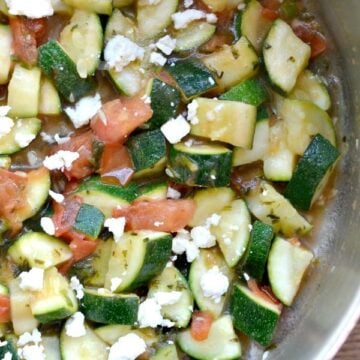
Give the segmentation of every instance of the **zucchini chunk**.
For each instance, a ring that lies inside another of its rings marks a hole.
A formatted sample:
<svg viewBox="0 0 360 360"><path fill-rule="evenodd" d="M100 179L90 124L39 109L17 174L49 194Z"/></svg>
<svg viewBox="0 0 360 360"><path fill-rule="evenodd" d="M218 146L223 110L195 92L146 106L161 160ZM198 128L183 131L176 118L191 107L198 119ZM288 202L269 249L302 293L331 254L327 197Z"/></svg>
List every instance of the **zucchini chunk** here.
<svg viewBox="0 0 360 360"><path fill-rule="evenodd" d="M215 359L220 360L224 360L239 359L241 356L241 345L234 330L231 318L229 315L224 315L212 323L208 337L202 341L198 341L193 338L189 330L186 330L178 334L177 342L183 352L189 355L193 358L203 360L211 360Z"/></svg>
<svg viewBox="0 0 360 360"><path fill-rule="evenodd" d="M313 258L313 254L308 250L293 244L278 236L274 241L270 251L267 268L271 287L273 292L280 301L286 305L290 306L292 303L296 294L299 290L300 284L306 270L310 264Z"/></svg>
<svg viewBox="0 0 360 360"><path fill-rule="evenodd" d="M310 46L305 43L296 36L290 26L284 21L280 19L274 20L274 22L265 40L263 47L263 52L265 67L272 83L275 87L283 93L287 94L291 92L295 85L298 77L303 70L307 67L311 52Z"/></svg>
<svg viewBox="0 0 360 360"><path fill-rule="evenodd" d="M159 274L164 268L171 254L172 238L170 234L162 232L143 231L136 232L129 232L124 234L120 242L114 243L112 249L107 273L105 281L105 288L112 289L112 279L118 278L120 283L113 291L118 292L127 290L130 291L146 283L155 276Z"/></svg>
<svg viewBox="0 0 360 360"><path fill-rule="evenodd" d="M83 234L87 237L91 239L97 239L102 229L105 220L105 216L100 210L93 206L88 204L82 204L77 214L73 228L74 230Z"/></svg>
<svg viewBox="0 0 360 360"><path fill-rule="evenodd" d="M150 182L141 186L139 189L139 195L136 200L143 200L147 201L156 200L162 200L167 198L167 195L168 187L166 183L162 181L158 181L154 182Z"/></svg>
<svg viewBox="0 0 360 360"><path fill-rule="evenodd" d="M134 325L137 320L137 316L139 304L139 296L132 294L115 294L106 291L99 293L98 289L84 289L84 296L80 302L80 310L84 315L86 319L99 323L108 324L113 324Z"/></svg>
<svg viewBox="0 0 360 360"><path fill-rule="evenodd" d="M56 335L43 335L42 338L42 344L44 348L45 359L50 360L61 360L60 343L59 337L56 333Z"/></svg>
<svg viewBox="0 0 360 360"><path fill-rule="evenodd" d="M97 13L106 15L110 15L112 11L112 0L90 0L92 1L86 0L63 0L66 4L74 8L83 10Z"/></svg>
<svg viewBox="0 0 360 360"><path fill-rule="evenodd" d="M62 112L61 105L61 101L58 93L55 87L51 81L47 77L42 77L41 81L40 92L39 114L46 115L58 115Z"/></svg>
<svg viewBox="0 0 360 360"><path fill-rule="evenodd" d="M273 334L280 316L280 310L278 306L265 300L260 296L252 292L246 287L239 284L235 284L233 290L230 301L230 312L233 319L234 327L262 345L266 346L270 344L272 339Z"/></svg>
<svg viewBox="0 0 360 360"><path fill-rule="evenodd" d="M135 41L136 33L136 28L134 22L128 17L123 15L123 13L118 9L114 9L112 13L107 22L105 30L105 43L109 41L113 37L117 35L122 35L128 38L133 41Z"/></svg>
<svg viewBox="0 0 360 360"><path fill-rule="evenodd" d="M0 65L1 63L0 72L0 85L4 85L4 84L8 83L9 79L10 71L12 64L11 52L12 38L10 27L7 25L0 24L0 46L1 50L0 57Z"/></svg>
<svg viewBox="0 0 360 360"><path fill-rule="evenodd" d="M293 176L290 181L284 193L284 196L289 199L292 204L297 208L301 210L309 210L320 194L325 186L335 164L340 155L339 151L327 140L318 133L313 139L305 151L298 163Z"/></svg>
<svg viewBox="0 0 360 360"><path fill-rule="evenodd" d="M209 144L193 145L189 147L184 143L179 143L170 147L169 157L168 174L176 182L193 186L195 185L207 187L215 187L228 186L230 182L231 167L232 161L232 151L222 145L216 144Z"/></svg>
<svg viewBox="0 0 360 360"><path fill-rule="evenodd" d="M179 357L177 352L176 345L172 344L168 344L164 346L163 346L157 350L155 354L149 358L151 359L149 360L179 360Z"/></svg>

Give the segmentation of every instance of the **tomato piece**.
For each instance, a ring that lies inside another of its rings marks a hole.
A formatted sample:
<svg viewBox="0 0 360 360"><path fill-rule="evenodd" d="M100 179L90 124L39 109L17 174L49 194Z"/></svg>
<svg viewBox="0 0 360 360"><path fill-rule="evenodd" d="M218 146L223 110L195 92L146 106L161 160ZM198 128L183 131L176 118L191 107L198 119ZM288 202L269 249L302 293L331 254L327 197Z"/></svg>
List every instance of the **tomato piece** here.
<svg viewBox="0 0 360 360"><path fill-rule="evenodd" d="M124 98L113 100L104 104L101 111L91 120L91 127L100 140L107 144L120 143L124 143L128 136L139 126L151 118L152 112L150 105L145 103L140 97L134 97L130 98Z"/></svg>
<svg viewBox="0 0 360 360"><path fill-rule="evenodd" d="M265 19L270 20L272 21L277 19L279 16L279 12L277 10L267 9L269 8L264 8L261 10L261 14Z"/></svg>
<svg viewBox="0 0 360 360"><path fill-rule="evenodd" d="M270 288L266 286L263 286L259 287L257 283L254 279L249 279L247 282L249 288L255 295L259 296L266 301L278 306L279 307L281 307L281 303L275 296L272 292Z"/></svg>
<svg viewBox="0 0 360 360"><path fill-rule="evenodd" d="M261 5L266 8L272 10L278 10L280 6L282 1L276 0L261 0Z"/></svg>
<svg viewBox="0 0 360 360"><path fill-rule="evenodd" d="M96 250L98 243L98 241L94 240L88 240L77 238L71 241L69 246L73 254L73 258L74 262L76 262L90 255Z"/></svg>
<svg viewBox="0 0 360 360"><path fill-rule="evenodd" d="M171 232L175 232L185 227L191 220L195 211L195 201L188 199L177 200L163 199L165 200L143 201L134 202L130 207L119 209L115 209L112 214L116 217L126 217L126 230L149 230Z"/></svg>
<svg viewBox="0 0 360 360"><path fill-rule="evenodd" d="M5 295L1 294L0 297L0 323L5 323L10 321L11 320L10 305L10 299L9 295Z"/></svg>
<svg viewBox="0 0 360 360"><path fill-rule="evenodd" d="M192 338L197 341L202 341L207 339L214 319L213 318L212 314L210 312L202 311L194 311L193 316L192 314L192 319L190 331Z"/></svg>
<svg viewBox="0 0 360 360"><path fill-rule="evenodd" d="M28 29L32 32L34 33L36 39L37 45L38 46L42 44L45 39L45 37L47 33L47 27L48 23L46 18L42 18L36 19L25 18L24 20Z"/></svg>
<svg viewBox="0 0 360 360"><path fill-rule="evenodd" d="M226 44L230 45L233 41L233 37L229 34L223 33L225 34L216 34L212 36L208 42L201 46L202 51L207 53L211 53L222 47L222 46Z"/></svg>

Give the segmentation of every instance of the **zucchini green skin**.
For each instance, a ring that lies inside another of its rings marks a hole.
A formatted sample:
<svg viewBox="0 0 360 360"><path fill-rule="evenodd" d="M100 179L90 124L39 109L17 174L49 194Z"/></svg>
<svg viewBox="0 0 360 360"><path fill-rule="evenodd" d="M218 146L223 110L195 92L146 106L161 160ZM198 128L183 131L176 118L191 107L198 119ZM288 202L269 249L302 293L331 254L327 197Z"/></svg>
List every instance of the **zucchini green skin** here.
<svg viewBox="0 0 360 360"><path fill-rule="evenodd" d="M264 300L260 297L254 294L244 286L235 283L230 300L230 314L232 315L234 327L236 328L263 346L268 346L271 342L280 314L280 310L276 306Z"/></svg>
<svg viewBox="0 0 360 360"><path fill-rule="evenodd" d="M216 87L216 81L212 73L204 64L197 60L193 58L187 58L189 59L180 60L166 65L165 68L175 80L180 88L183 94L186 99L190 99L196 97L213 89Z"/></svg>
<svg viewBox="0 0 360 360"><path fill-rule="evenodd" d="M289 199L292 204L297 208L301 210L309 210L315 198L315 195L322 184L322 181L329 172L341 154L329 141L319 134L317 134L311 142L300 159L293 175L284 193L285 197Z"/></svg>
<svg viewBox="0 0 360 360"><path fill-rule="evenodd" d="M139 304L139 296L131 294L127 295L111 294L113 293L105 294L99 294L97 290L93 289L84 289L84 296L81 300L79 308L84 315L86 319L99 323L106 324L113 324L134 325L137 320L137 316Z"/></svg>
<svg viewBox="0 0 360 360"><path fill-rule="evenodd" d="M272 241L274 234L273 230L271 226L260 221L255 221L250 235L250 239L247 250L245 256L244 263L242 267L243 271L256 280L261 281L265 272L266 264Z"/></svg>
<svg viewBox="0 0 360 360"><path fill-rule="evenodd" d="M0 349L0 358L3 359L5 358L5 354L8 353L9 353L12 355L11 360L20 360L20 358L17 353L17 349L16 344L17 340L15 336L11 335L7 335L9 336L5 336L6 345L1 346Z"/></svg>
<svg viewBox="0 0 360 360"><path fill-rule="evenodd" d="M73 229L84 234L88 237L92 239L97 239L102 229L105 220L105 216L100 210L95 207L91 205L86 204L82 204L76 217L75 222L73 226Z"/></svg>
<svg viewBox="0 0 360 360"><path fill-rule="evenodd" d="M56 87L61 95L69 101L75 102L86 95L94 89L95 83L93 79L89 78L84 79L80 77L77 71L76 65L62 47L56 40L51 40L39 48L39 54L38 63L43 73L53 79Z"/></svg>

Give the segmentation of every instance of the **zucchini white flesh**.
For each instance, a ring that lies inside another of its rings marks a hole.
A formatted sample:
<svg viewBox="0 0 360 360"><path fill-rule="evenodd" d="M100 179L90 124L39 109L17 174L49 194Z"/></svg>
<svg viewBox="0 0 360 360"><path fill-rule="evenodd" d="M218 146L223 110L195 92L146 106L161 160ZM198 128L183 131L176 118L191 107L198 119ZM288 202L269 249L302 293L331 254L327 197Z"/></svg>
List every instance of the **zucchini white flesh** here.
<svg viewBox="0 0 360 360"><path fill-rule="evenodd" d="M224 315L212 323L207 339L200 341L194 340L189 329L180 333L177 338L177 342L182 350L193 358L203 360L222 360L239 359L241 356L241 345L237 336L234 330L231 318L229 315Z"/></svg>
<svg viewBox="0 0 360 360"><path fill-rule="evenodd" d="M238 147L234 148L233 159L233 166L238 166L247 164L261 160L265 157L269 150L269 143L270 133L269 120L267 119L256 122L254 137L253 141L253 145L251 149L246 149Z"/></svg>
<svg viewBox="0 0 360 360"><path fill-rule="evenodd" d="M140 187L139 191L139 195L136 200L145 200L149 201L154 200L162 200L167 198L168 186L165 182L159 181L155 182L150 182Z"/></svg>
<svg viewBox="0 0 360 360"><path fill-rule="evenodd" d="M219 224L211 227L211 233L215 236L220 248L229 267L235 267L245 252L250 236L250 232L251 218L245 202L241 199L237 199L219 213L221 217Z"/></svg>
<svg viewBox="0 0 360 360"><path fill-rule="evenodd" d="M280 107L280 115L284 120L287 131L287 141L289 149L296 154L302 155L310 143L312 138L317 134L321 135L329 141L334 146L336 146L336 135L334 126L332 120L326 112L309 101L299 100L285 99Z"/></svg>
<svg viewBox="0 0 360 360"><path fill-rule="evenodd" d="M259 58L249 42L245 37L241 37L233 46L224 45L220 50L202 58L202 60L208 68L214 72L217 76L217 82L220 86L222 90L228 89L233 86L257 74Z"/></svg>
<svg viewBox="0 0 360 360"><path fill-rule="evenodd" d="M109 41L113 37L117 35L122 35L128 38L133 41L135 40L136 36L136 27L134 22L128 17L124 16L122 12L118 9L114 9L112 13L107 22L105 30L105 42Z"/></svg>
<svg viewBox="0 0 360 360"><path fill-rule="evenodd" d="M43 233L37 232L27 232L15 241L15 243L9 248L8 253L14 262L19 265L28 265L31 267L48 268L62 263L68 260L72 257L72 253L68 245L61 240Z"/></svg>
<svg viewBox="0 0 360 360"><path fill-rule="evenodd" d="M191 126L191 134L198 136L209 138L213 141L222 141L238 147L248 148L252 148L256 119L256 107L251 105L236 101L219 100L203 98L196 98L197 109L196 116L199 121Z"/></svg>
<svg viewBox="0 0 360 360"><path fill-rule="evenodd" d="M217 12L223 11L227 6L231 4L231 1L225 0L205 0L201 1L212 11ZM233 0L232 2L234 2Z"/></svg>
<svg viewBox="0 0 360 360"><path fill-rule="evenodd" d="M87 11L94 12L100 14L110 15L112 11L112 0L63 0L66 4L74 8Z"/></svg>
<svg viewBox="0 0 360 360"><path fill-rule="evenodd" d="M70 6L65 3L64 0L50 0L52 8L53 6L54 12L54 13L59 14L70 15L73 13L74 9Z"/></svg>
<svg viewBox="0 0 360 360"><path fill-rule="evenodd" d="M219 250L215 248L211 249L201 249L199 255L193 263L191 264L189 276L189 284L198 307L203 311L209 311L216 319L220 316L226 300L227 293L222 296L219 302L215 302L211 297L205 297L201 285L201 279L204 274L211 269L216 266L218 267L220 272L227 277L230 283L234 276L233 271L228 266Z"/></svg>
<svg viewBox="0 0 360 360"><path fill-rule="evenodd" d="M163 346L159 349L157 351L154 355L150 357L150 360L179 360L179 357L177 352L176 345L172 344L168 344L164 346Z"/></svg>
<svg viewBox="0 0 360 360"><path fill-rule="evenodd" d="M171 266L165 268L161 274L152 279L149 286L148 298L152 298L159 292L180 292L181 294L179 299L176 303L162 306L161 311L163 317L174 322L176 327L186 327L188 324L191 318L193 306L193 297L186 280L177 268Z"/></svg>
<svg viewBox="0 0 360 360"><path fill-rule="evenodd" d="M56 335L51 336L49 335L45 335L47 336L42 336L42 344L44 348L45 359L48 360L61 360L60 345L59 337Z"/></svg>
<svg viewBox="0 0 360 360"><path fill-rule="evenodd" d="M15 117L33 117L38 114L40 94L40 88L41 72L39 68L35 67L28 69L19 64L16 64L11 79L8 86L8 104L11 108L8 116Z"/></svg>
<svg viewBox="0 0 360 360"><path fill-rule="evenodd" d="M41 82L40 93L39 114L46 115L56 115L60 114L62 110L61 107L61 102L60 97L55 87L51 81L47 77L42 77Z"/></svg>
<svg viewBox="0 0 360 360"><path fill-rule="evenodd" d="M272 290L278 299L284 304L289 306L291 305L298 290L305 272L313 258L313 254L308 250L294 244L278 236L274 241L270 250L267 268L270 282Z"/></svg>
<svg viewBox="0 0 360 360"><path fill-rule="evenodd" d="M297 211L285 197L275 190L275 188L265 181L261 181L254 189L253 187L246 196L246 202L251 213L257 218L263 222L272 226L276 232L282 232L285 236L290 236L297 233L302 234L306 234L312 229L312 225L302 216Z"/></svg>
<svg viewBox="0 0 360 360"><path fill-rule="evenodd" d="M311 52L310 46L305 43L296 36L291 28L287 23L280 19L277 19L273 24L265 40L263 47L263 53L265 66L271 81L276 88L287 94L293 89L300 73L307 67Z"/></svg>
<svg viewBox="0 0 360 360"><path fill-rule="evenodd" d="M78 337L71 337L66 334L66 327L64 326L62 330L60 338L60 342L61 356L62 360L72 360L76 359L87 360L108 360L108 352L106 343L100 339L90 327L85 323L86 334L82 336Z"/></svg>
<svg viewBox="0 0 360 360"><path fill-rule="evenodd" d="M309 70L305 70L298 78L295 87L289 95L289 99L290 98L301 100L307 100L313 103L326 112L331 106L331 99L328 91L325 84L314 74Z"/></svg>
<svg viewBox="0 0 360 360"><path fill-rule="evenodd" d="M81 78L85 78L90 75L93 75L99 65L103 42L103 32L99 16L94 13L82 10L76 10L70 20L69 24L65 26L60 35L60 43L64 49L76 65L77 70Z"/></svg>
<svg viewBox="0 0 360 360"><path fill-rule="evenodd" d="M11 54L12 52L11 45L12 47L12 38L11 31L9 26L0 24L0 50L1 48L0 57L0 65L1 63L0 72L0 85L6 84L9 80L10 71L12 64Z"/></svg>
<svg viewBox="0 0 360 360"><path fill-rule="evenodd" d="M170 25L172 20L171 15L176 12L178 5L178 0L161 0L154 4L146 3L139 1L137 3L137 21L139 34L139 38L144 40L148 39L152 39L159 35Z"/></svg>

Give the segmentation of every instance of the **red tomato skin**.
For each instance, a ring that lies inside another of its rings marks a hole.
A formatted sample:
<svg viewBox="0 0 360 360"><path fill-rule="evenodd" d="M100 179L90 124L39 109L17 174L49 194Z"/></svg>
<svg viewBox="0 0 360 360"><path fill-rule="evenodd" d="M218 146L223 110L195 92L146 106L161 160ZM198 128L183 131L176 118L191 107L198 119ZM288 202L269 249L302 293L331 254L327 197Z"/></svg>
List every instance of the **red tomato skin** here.
<svg viewBox="0 0 360 360"><path fill-rule="evenodd" d="M10 321L11 320L10 303L10 299L9 295L5 295L1 294L0 297L0 323L6 323Z"/></svg>
<svg viewBox="0 0 360 360"><path fill-rule="evenodd" d="M193 316L192 314L192 319L190 331L192 338L197 341L203 341L207 339L214 319L213 318L212 314L210 312L202 311L194 311Z"/></svg>

